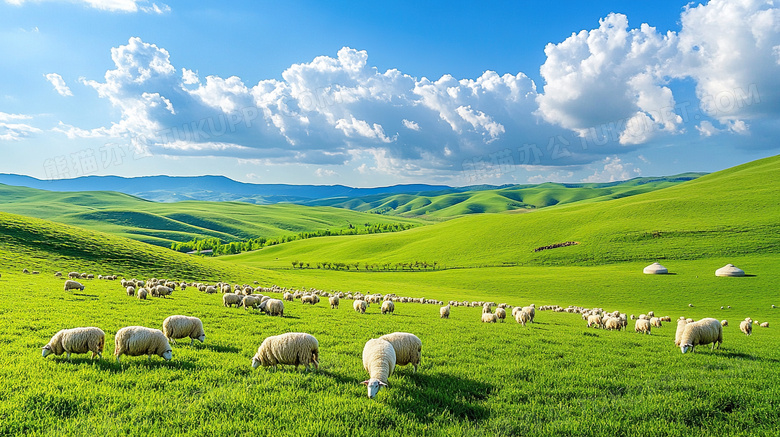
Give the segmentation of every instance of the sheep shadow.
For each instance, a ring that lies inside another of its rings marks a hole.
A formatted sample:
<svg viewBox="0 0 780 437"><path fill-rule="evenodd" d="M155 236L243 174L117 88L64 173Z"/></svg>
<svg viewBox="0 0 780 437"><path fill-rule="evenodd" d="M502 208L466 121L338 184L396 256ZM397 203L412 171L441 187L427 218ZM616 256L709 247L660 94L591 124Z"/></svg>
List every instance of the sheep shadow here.
<svg viewBox="0 0 780 437"><path fill-rule="evenodd" d="M489 409L480 404L487 399L493 390L492 386L486 383L448 374L407 373L403 373L408 382L390 381L390 390L405 390L409 396L397 397L387 403L399 412L421 423L431 423L444 412L448 412L460 420L469 421L481 421L489 418Z"/></svg>
<svg viewBox="0 0 780 437"><path fill-rule="evenodd" d="M221 353L238 353L242 351L240 348L229 346L209 344L204 344L197 348L201 349L205 349L216 352Z"/></svg>
<svg viewBox="0 0 780 437"><path fill-rule="evenodd" d="M87 294L81 293L72 293L73 296L87 297L89 298L96 299L99 297L96 295ZM84 299L78 299L81 300L86 300Z"/></svg>
<svg viewBox="0 0 780 437"><path fill-rule="evenodd" d="M122 363L117 363L115 358L111 355L102 359L91 360L88 356L80 357L72 357L69 362L66 357L56 358L58 364L77 366L88 365L95 366L98 370L114 373L121 373L129 368L137 367L141 367L148 370L160 368L194 370L198 367L186 360L178 360L175 358L171 361L166 361L159 357L146 358L134 357L130 359L126 356L122 356Z"/></svg>
<svg viewBox="0 0 780 437"><path fill-rule="evenodd" d="M726 358L731 359L735 358L748 360L755 361L765 361L773 363L780 363L779 359L759 357L752 355L740 352L735 352L725 351L721 349L719 354L717 349L715 353Z"/></svg>

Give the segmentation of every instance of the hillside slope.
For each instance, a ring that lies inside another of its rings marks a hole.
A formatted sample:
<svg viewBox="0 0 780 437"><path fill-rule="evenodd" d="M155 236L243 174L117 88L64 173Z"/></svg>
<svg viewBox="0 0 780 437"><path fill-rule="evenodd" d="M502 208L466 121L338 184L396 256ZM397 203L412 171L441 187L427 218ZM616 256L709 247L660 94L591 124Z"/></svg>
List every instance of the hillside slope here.
<svg viewBox="0 0 780 437"><path fill-rule="evenodd" d="M260 237L270 238L302 232L326 229L342 229L351 225L394 223L421 223L417 220L383 216L327 207L309 207L287 204L261 206L237 202L211 202L191 201L172 203L158 203L115 192L54 192L14 186L0 185L0 211L44 219L110 233L161 246L170 247L171 243L189 241L195 238L217 237L225 241L236 241Z"/></svg>
<svg viewBox="0 0 780 437"><path fill-rule="evenodd" d="M496 214L469 216L395 234L327 238L289 243L255 252L228 257L223 260L266 266L285 266L293 259L309 262L383 262L436 261L446 266L598 264L625 261L687 259L745 254L778 253L780 249L780 204L777 195L780 190L780 155L735 167L661 190L606 202L566 205L518 215ZM534 248L576 240L577 245L535 252Z"/></svg>
<svg viewBox="0 0 780 437"><path fill-rule="evenodd" d="M251 268L220 263L213 259L187 255L117 236L70 226L39 219L0 212L0 265L5 269L20 271L25 268L49 275L56 271L77 270L107 275L116 274L131 276L153 276L169 278L196 278L200 280L215 280L232 277L268 277L269 272L264 272Z"/></svg>
<svg viewBox="0 0 780 437"><path fill-rule="evenodd" d="M327 199L305 202L306 205L323 206L331 206L361 211L408 217L449 218L462 215L482 213L495 213L519 210L523 211L563 204L585 201L601 201L630 196L665 188L700 177L701 173L688 173L674 176L654 178L639 178L613 183L593 183L573 184L547 183L536 185L517 185L500 188L484 189L484 187L475 187L471 190L421 193L417 194L384 194L344 199Z"/></svg>

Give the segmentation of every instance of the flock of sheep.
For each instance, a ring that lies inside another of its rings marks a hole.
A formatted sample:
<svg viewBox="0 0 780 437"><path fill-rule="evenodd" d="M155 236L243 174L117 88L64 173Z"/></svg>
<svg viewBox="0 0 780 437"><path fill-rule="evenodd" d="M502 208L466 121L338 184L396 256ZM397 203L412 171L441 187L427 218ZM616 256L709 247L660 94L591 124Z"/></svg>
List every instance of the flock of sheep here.
<svg viewBox="0 0 780 437"><path fill-rule="evenodd" d="M400 297L393 294L376 294L346 293L337 291L327 292L315 289L293 290L276 286L266 287L224 283L210 284L181 282L152 278L148 280L121 280L121 284L127 295L146 300L148 296L166 298L177 289L186 290L189 286L207 294L222 293L222 305L256 309L273 316L284 316L284 301L300 300L302 304L318 305L321 296L326 297L331 308L338 309L341 299L353 300L353 310L364 314L371 304L378 304L382 314L392 314L395 310L395 302L411 302L444 305L441 301L422 298ZM119 363L121 356L157 355L169 361L172 357L170 342L184 338L205 342L205 333L200 318L175 315L164 319L161 330L138 326L123 327L116 332L114 354ZM422 342L415 334L397 332L367 341L362 352L363 365L370 378L361 383L367 385L368 398L374 398L381 388L386 386L396 366L413 364L415 373L420 362ZM251 360L252 367L286 365L319 367L319 343L315 337L306 333L288 333L266 337ZM669 316L658 317L651 311L638 317L618 312L605 312L602 308L563 307L548 304L538 309L580 314L588 326L610 330L626 330L629 319L635 320L634 332L649 334L654 327L660 328L663 322L672 322ZM42 355L77 354L92 352L92 359L102 357L105 340L105 333L97 327L83 327L58 331L43 348ZM696 346L711 345L711 349L719 348L723 341L723 327L728 326L728 321L707 318L695 321L681 317L677 325L675 344L684 353L695 350ZM513 318L522 326L535 321L536 305L514 306L503 303L476 301L451 301L439 309L440 318L449 318L452 307L482 307L481 321L488 323L504 322L509 308ZM85 286L74 279L93 279L95 275L70 272L64 286L65 290L84 290ZM750 317L740 323L740 331L751 336L754 322ZM274 299L260 292L282 293L282 299ZM97 279L116 280L116 276L101 276ZM768 321L759 325L768 328ZM56 277L62 277L62 272L56 272Z"/></svg>
<svg viewBox="0 0 780 437"><path fill-rule="evenodd" d="M150 356L157 355L167 360L172 359L172 351L169 341L175 343L176 339L191 337L191 346L195 339L205 342L205 334L201 320L197 318L180 315L167 317L163 322L161 330L138 326L129 326L119 329L115 336L115 349L114 354L118 363L122 355L135 356L146 355ZM65 329L58 331L42 349L42 357L52 354L58 356L65 353L69 361L72 354L92 353L92 360L96 357L101 358L105 342L105 332L98 327L79 327L70 329Z"/></svg>

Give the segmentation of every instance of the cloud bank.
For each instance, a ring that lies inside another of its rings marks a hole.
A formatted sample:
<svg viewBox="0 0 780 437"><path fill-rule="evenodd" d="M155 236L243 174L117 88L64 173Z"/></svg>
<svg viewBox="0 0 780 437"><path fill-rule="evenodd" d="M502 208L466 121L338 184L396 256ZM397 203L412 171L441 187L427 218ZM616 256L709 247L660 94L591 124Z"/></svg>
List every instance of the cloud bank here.
<svg viewBox="0 0 780 437"><path fill-rule="evenodd" d="M154 154L197 156L226 156L259 162L312 164L317 166L353 164L359 172L379 171L399 175L459 171L476 156L511 156L513 164L559 167L602 162L605 168L592 179L608 180L618 175L637 173L618 158L603 161L604 156L637 149L657 140L695 130L704 136L726 133L747 135L758 125L777 123L780 108L780 9L759 0L714 0L705 5L687 7L681 16L681 31L662 34L647 24L631 29L626 16L613 13L600 20L597 28L581 31L545 48L547 59L541 67L542 90L523 72L501 75L489 70L473 80L445 75L437 79L416 78L395 69L380 71L369 63L368 52L345 47L332 56L321 56L285 69L281 78L248 83L240 77L201 76L186 66L173 66L167 50L135 37L110 51L114 66L101 80L80 80L121 111L121 118L110 125L90 128L61 125L54 129L71 137L127 137ZM698 101L683 106L674 98L674 82L681 80L693 80ZM707 119L691 119L692 111ZM60 93L56 79L48 78Z"/></svg>

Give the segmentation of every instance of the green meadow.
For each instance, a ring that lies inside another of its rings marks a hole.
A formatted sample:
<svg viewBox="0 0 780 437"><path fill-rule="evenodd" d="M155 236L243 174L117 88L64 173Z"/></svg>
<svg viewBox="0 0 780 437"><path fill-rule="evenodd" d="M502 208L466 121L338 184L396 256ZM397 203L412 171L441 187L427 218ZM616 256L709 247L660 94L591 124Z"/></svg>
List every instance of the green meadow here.
<svg viewBox="0 0 780 437"><path fill-rule="evenodd" d="M780 159L776 156L647 193L606 201L553 206L525 214L475 214L392 234L328 237L291 242L239 255L214 258L193 257L105 232L14 214L0 213L0 404L0 435L315 435L330 436L461 435L465 436L630 435L679 436L747 435L775 436L780 425L780 341L778 312L780 304L780 209L776 197L780 175ZM270 317L250 310L222 307L221 295L208 295L191 288L175 291L170 298L141 301L126 295L119 281L84 280L85 291L64 292L53 272L74 270L142 279L153 277L212 283L216 281L385 294L442 300L506 302L511 305L572 305L625 312L729 320L720 351L698 346L696 353L683 354L674 345L675 321L644 335L628 331L606 331L588 328L579 315L538 310L535 323L523 327L512 320L495 324L480 324L481 308L452 307L450 320L439 319L439 305L396 302L395 315L381 315L377 304L362 315L353 311L350 300L342 299L340 309L285 301L285 317ZM113 360L114 334L126 325L160 328L164 318L174 314L198 316L206 329L205 344L178 341L170 363L158 357L124 357L121 366ZM423 340L423 359L418 372L400 366L374 401L366 398L361 353L365 341L393 331L413 332ZM311 333L320 341L320 369L308 372L290 367L251 369L250 360L265 336L300 331ZM41 348L58 329L94 325L106 331L104 358L93 362L85 355L41 358ZM441 262L437 270L344 271L291 267L294 258L306 262ZM714 270L731 262L749 274L741 278L715 278ZM747 317L770 324L768 328L755 327L750 337L739 332L739 321ZM672 274L655 276L641 274L643 266L660 260ZM534 248L576 240L576 245L534 252ZM23 269L40 271L39 275L23 274Z"/></svg>
<svg viewBox="0 0 780 437"><path fill-rule="evenodd" d="M43 219L117 235L167 248L174 242L186 242L194 239L219 238L225 242L238 241L259 237L270 238L328 229L345 229L350 225L403 223L422 224L419 220L397 217L387 217L328 207L307 207L293 204L259 205L237 202L186 201L170 203L158 203L115 192L55 192L0 184L0 211Z"/></svg>

